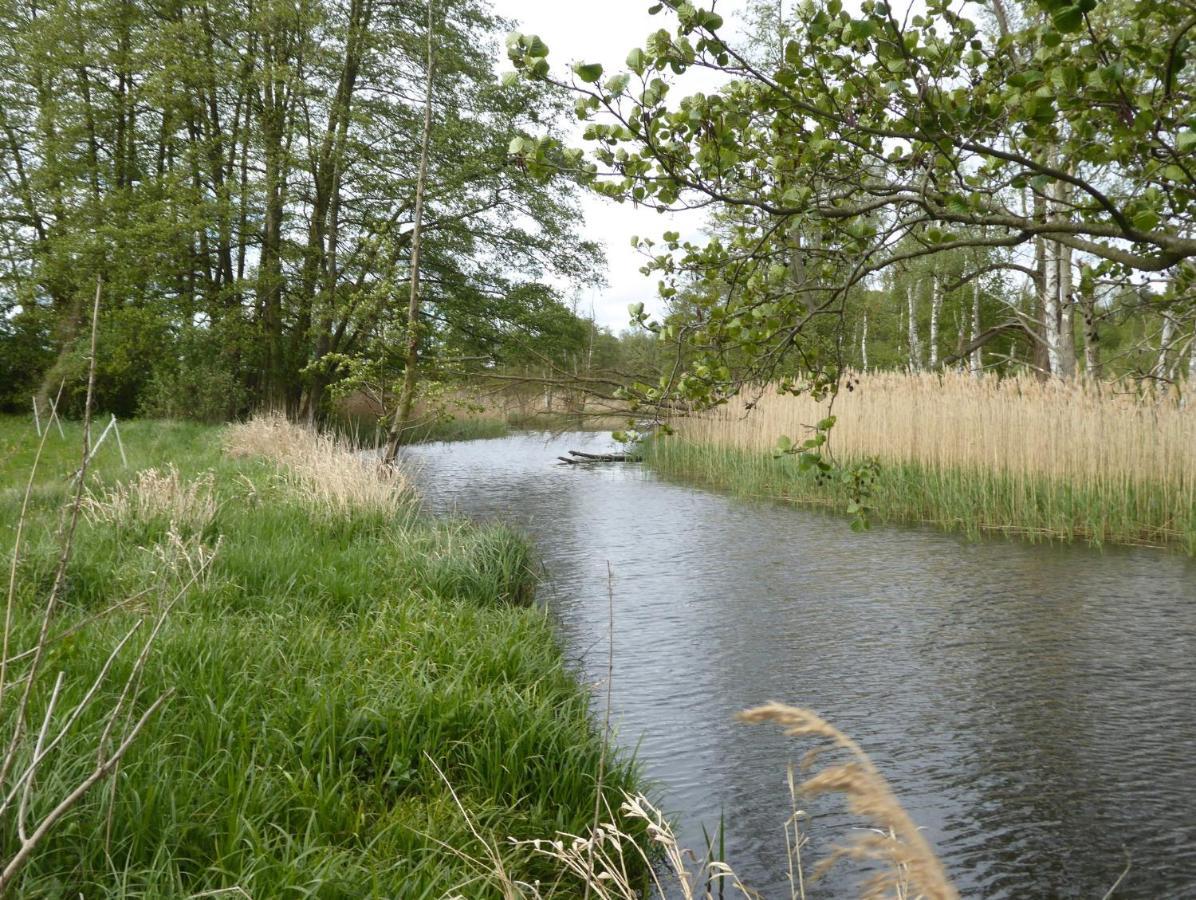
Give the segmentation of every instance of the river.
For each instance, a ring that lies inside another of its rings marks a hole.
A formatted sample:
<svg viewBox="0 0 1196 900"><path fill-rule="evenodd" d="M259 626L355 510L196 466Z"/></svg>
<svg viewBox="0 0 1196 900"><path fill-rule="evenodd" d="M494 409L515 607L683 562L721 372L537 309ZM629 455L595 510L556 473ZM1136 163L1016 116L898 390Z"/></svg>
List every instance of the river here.
<svg viewBox="0 0 1196 900"><path fill-rule="evenodd" d="M789 896L783 827L791 811L785 769L805 752L767 727L739 724L735 712L776 699L817 710L861 743L939 852L964 897L1102 897L1131 861L1115 898L1196 898L1196 562L1162 552L987 540L977 542L927 529L885 526L855 535L844 518L779 504L750 502L657 479L637 465L555 466L555 456L569 449L599 451L609 444L604 434L562 435L522 434L504 439L407 447L405 457L429 506L436 511L510 523L532 536L547 572L544 594L570 657L590 683L606 680L609 566L613 573L614 663L611 712L621 746L637 752L656 799L675 819L682 842L702 852L704 832L725 823L726 858L765 898ZM822 855L849 823L830 801L810 806L808 857ZM858 873L842 862L807 893L809 897L852 897Z"/></svg>

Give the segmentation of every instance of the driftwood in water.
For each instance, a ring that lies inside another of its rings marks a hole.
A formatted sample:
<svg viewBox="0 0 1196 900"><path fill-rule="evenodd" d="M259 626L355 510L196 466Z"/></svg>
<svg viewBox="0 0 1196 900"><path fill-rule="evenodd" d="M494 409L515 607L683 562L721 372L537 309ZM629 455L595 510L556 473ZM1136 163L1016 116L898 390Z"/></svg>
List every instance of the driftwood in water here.
<svg viewBox="0 0 1196 900"><path fill-rule="evenodd" d="M640 458L626 453L594 454L571 450L569 457L563 456L557 457L560 462L571 465L580 465L604 462L639 462Z"/></svg>

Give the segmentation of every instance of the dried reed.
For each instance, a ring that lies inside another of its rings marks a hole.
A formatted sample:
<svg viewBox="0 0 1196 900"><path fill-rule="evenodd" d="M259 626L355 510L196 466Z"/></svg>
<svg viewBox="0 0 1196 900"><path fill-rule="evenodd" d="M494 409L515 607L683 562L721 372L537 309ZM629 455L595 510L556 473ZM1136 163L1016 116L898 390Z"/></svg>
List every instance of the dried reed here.
<svg viewBox="0 0 1196 900"><path fill-rule="evenodd" d="M233 457L257 456L271 460L278 465L299 496L335 515L347 515L356 511L392 512L411 497L410 485L400 471L392 469L381 470L343 439L292 423L279 414L256 417L246 423L231 426L226 432L225 449Z"/></svg>
<svg viewBox="0 0 1196 900"><path fill-rule="evenodd" d="M860 376L852 391L841 391L832 405L838 421L831 438L835 452L850 457L876 457L884 461L911 462L934 468L978 468L1025 476L1047 476L1071 481L1107 483L1146 482L1167 483L1196 501L1196 409L1182 409L1172 401L1148 402L1135 393L1109 385L1094 386L1075 381L1040 381L1027 376L979 379L957 373L915 375L882 373ZM781 435L799 438L833 408L806 395L794 397L766 388L747 394L721 409L677 423L683 435L695 441L756 450L771 449Z"/></svg>
<svg viewBox="0 0 1196 900"><path fill-rule="evenodd" d="M89 494L82 499L82 513L89 523L117 525L165 523L170 531L181 530L200 532L212 522L219 508L214 489L214 477L210 472L191 481L184 480L172 464L163 469L149 469L139 472L132 482L121 484L99 495Z"/></svg>
<svg viewBox="0 0 1196 900"><path fill-rule="evenodd" d="M848 845L841 846L815 868L816 878L843 857L881 862L884 868L864 885L860 898L920 897L926 900L957 900L958 896L934 851L894 795L882 775L856 742L811 711L774 703L745 711L740 718L747 723L771 723L781 726L788 737L820 739L849 755L849 761L831 765L814 774L798 787L798 792L809 797L827 793L844 794L852 812L868 821L872 827ZM803 762L803 768L811 767L827 747L811 750Z"/></svg>

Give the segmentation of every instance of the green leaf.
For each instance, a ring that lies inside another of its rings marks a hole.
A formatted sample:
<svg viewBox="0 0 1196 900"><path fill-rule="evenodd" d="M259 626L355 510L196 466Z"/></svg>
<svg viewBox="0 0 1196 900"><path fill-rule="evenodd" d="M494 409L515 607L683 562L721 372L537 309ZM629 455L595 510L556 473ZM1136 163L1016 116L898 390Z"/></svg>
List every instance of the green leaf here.
<svg viewBox="0 0 1196 900"><path fill-rule="evenodd" d="M573 70L579 79L586 83L596 83L602 77L603 71L603 66L597 63L591 64L579 64L574 65Z"/></svg>
<svg viewBox="0 0 1196 900"><path fill-rule="evenodd" d="M647 62L646 56L643 50L639 48L634 48L628 55L626 61L627 66L638 75L642 75L646 68Z"/></svg>
<svg viewBox="0 0 1196 900"><path fill-rule="evenodd" d="M1160 219L1159 213L1152 209L1143 209L1133 215L1131 221L1135 229L1142 231L1152 231L1158 226Z"/></svg>
<svg viewBox="0 0 1196 900"><path fill-rule="evenodd" d="M1077 32L1083 27L1083 14L1079 6L1067 6L1052 14L1052 24L1058 31L1066 34Z"/></svg>
<svg viewBox="0 0 1196 900"><path fill-rule="evenodd" d="M1187 183L1189 179L1184 169L1178 165L1171 164L1164 167L1161 173L1162 177L1172 182Z"/></svg>
<svg viewBox="0 0 1196 900"><path fill-rule="evenodd" d="M1176 141L1176 149L1183 154L1196 148L1196 131L1181 131L1177 136Z"/></svg>

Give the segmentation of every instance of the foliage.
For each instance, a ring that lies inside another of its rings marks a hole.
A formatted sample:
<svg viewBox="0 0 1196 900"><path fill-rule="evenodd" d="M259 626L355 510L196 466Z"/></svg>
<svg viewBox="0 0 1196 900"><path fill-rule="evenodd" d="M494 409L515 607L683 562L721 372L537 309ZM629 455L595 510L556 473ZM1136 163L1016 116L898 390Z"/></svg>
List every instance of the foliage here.
<svg viewBox="0 0 1196 900"><path fill-rule="evenodd" d="M140 408L215 417L264 403L316 415L341 370L325 358L385 355L403 332L415 168L409 138L421 116L425 3L415 1L317 0L302 3L205 0L198 5L120 0L50 6L7 0L0 1L0 168L0 319L20 307L35 337L21 338L22 361L45 395L77 368L80 312L102 279L105 298L102 332L110 364L100 375L99 405L123 415ZM425 257L428 274L426 336L430 353L464 354L482 365L498 353L543 352L561 332L581 327L552 285L591 282L601 255L576 235L577 204L566 182L533 180L506 156L510 134L551 127L563 105L556 91L538 85L498 83L492 35L503 26L482 0L438 2L433 38L437 49ZM202 382L202 403L192 408L187 393Z"/></svg>
<svg viewBox="0 0 1196 900"><path fill-rule="evenodd" d="M141 682L146 693L174 687L176 696L147 727L121 767L118 790L88 795L32 858L16 891L22 895L183 896L212 892L275 896L301 892L323 897L493 895L466 857L480 847L450 793L450 783L483 839L499 848L507 871L522 879L551 881L552 866L507 839L583 830L592 821L602 744L589 718L589 699L566 668L544 612L527 605L532 579L526 543L503 528L430 521L416 512L411 497L388 506L333 503L308 480L254 458L231 460L221 454L219 432L189 425L135 421L122 429L131 467L126 470L111 442L97 455L93 515L83 523L57 628L68 630L45 663L85 688L118 637L145 614L137 593L163 576L169 520L183 515L220 549L205 578L187 591L164 626ZM30 552L18 570L17 637L25 637L38 623L25 614L56 559L50 537L76 457L78 428L68 424L66 442L53 433L34 494ZM23 484L36 436L24 420L0 420L0 485ZM612 808L635 780L625 760L607 757L605 784ZM68 757L41 777L49 790L95 760ZM0 518L10 524L19 511L19 492L0 492ZM13 820L0 827L0 850L17 840ZM97 618L117 600L134 601ZM130 477L152 465L160 474Z"/></svg>
<svg viewBox="0 0 1196 900"><path fill-rule="evenodd" d="M748 382L776 378L794 356L815 390L834 385L842 368L841 339L828 346L808 336L821 320L842 324L854 292L888 269L926 259L1046 246L1037 270L1004 257L1010 268L1026 270L1042 291L1059 290L1043 271L1078 253L1094 278L1114 279L1165 271L1170 282L1159 299L1178 316L1189 317L1196 242L1189 236L1196 207L1196 92L1188 59L1191 3L1047 0L1012 13L1004 0L994 0L994 22L975 4L957 8L939 0L904 18L884 0L866 0L855 12L838 0L806 0L780 19L778 53L741 51L725 38L723 17L686 0L665 0L651 8L674 19L628 55L625 71L606 73L596 66L576 66L569 81L552 74L543 40L514 34L507 44L517 71L572 90L591 151L567 150L549 135L514 146L531 170L547 176L563 169L602 194L662 210L713 205L720 217L706 242L685 241L672 232L660 247L644 244L666 302L684 295L691 312L680 319L653 321L637 306L631 317L682 349L682 374L636 392L645 403L720 403ZM673 97L673 82L695 66L716 71L727 79L715 93ZM1070 322L1047 302L1034 315L1045 325L1053 373L1066 349L1051 332Z"/></svg>

